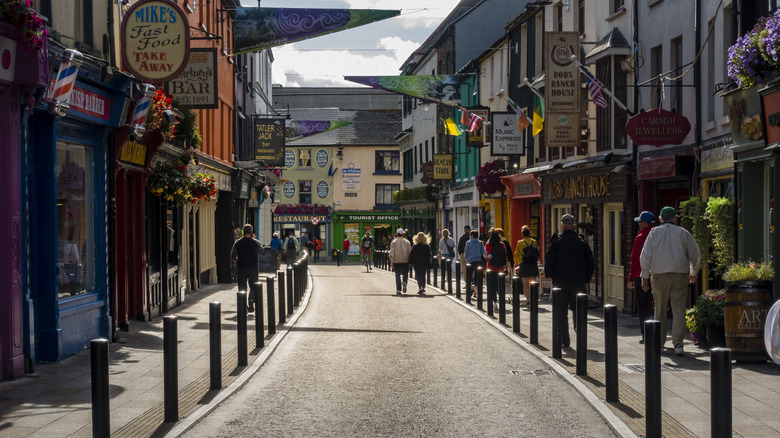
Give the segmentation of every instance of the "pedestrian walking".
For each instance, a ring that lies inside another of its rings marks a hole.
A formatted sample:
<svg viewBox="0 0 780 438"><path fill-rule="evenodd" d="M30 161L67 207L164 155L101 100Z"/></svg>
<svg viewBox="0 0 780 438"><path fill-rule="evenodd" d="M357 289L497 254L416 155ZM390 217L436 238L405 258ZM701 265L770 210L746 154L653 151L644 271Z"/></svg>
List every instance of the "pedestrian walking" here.
<svg viewBox="0 0 780 438"><path fill-rule="evenodd" d="M595 267L593 252L590 247L575 231L576 222L573 216L565 213L561 218L560 222L563 232L552 241L545 256L545 274L552 279L553 286L562 289L564 296L564 301L572 311L573 326L576 330L577 323L576 316L576 294L586 292L587 283L592 279ZM570 337L568 327L568 310L562 319L561 340L563 346L567 348L570 344Z"/></svg>
<svg viewBox="0 0 780 438"><path fill-rule="evenodd" d="M282 255L283 241L279 237L279 233L275 231L272 235L272 238L270 242L270 247L276 251L277 255L277 261L276 266L279 270Z"/></svg>
<svg viewBox="0 0 780 438"><path fill-rule="evenodd" d="M366 231L364 236L361 241L361 259L364 263L367 258L369 265L369 270L372 270L371 263L371 256L374 243L374 239L371 236L370 232Z"/></svg>
<svg viewBox="0 0 780 438"><path fill-rule="evenodd" d="M469 225L464 225L464 233L460 237L458 241L458 247L457 245L458 254L460 258L462 269L466 269L467 261L465 255L465 247L467 243L471 237L470 235L471 229Z"/></svg>
<svg viewBox="0 0 780 438"><path fill-rule="evenodd" d="M402 291L405 294L407 290L409 259L409 255L411 251L411 244L404 236L405 232L401 227L396 232L396 237L390 244L389 258L391 263L391 268L395 272L396 288L396 295L401 295Z"/></svg>
<svg viewBox="0 0 780 438"><path fill-rule="evenodd" d="M348 258L348 252L350 248L351 242L350 242L348 237L345 237L343 244L343 263L347 264Z"/></svg>
<svg viewBox="0 0 780 438"><path fill-rule="evenodd" d="M521 280L523 288L523 293L526 300L524 306L530 305L530 282L538 278L539 272L538 266L539 256L538 244L536 240L531 237L530 228L526 225L522 225L521 232L523 238L516 243L515 250L513 254L514 261L518 267L517 272Z"/></svg>
<svg viewBox="0 0 780 438"><path fill-rule="evenodd" d="M311 254L311 241L309 237L308 232L306 229L304 229L300 238L300 247L307 255Z"/></svg>
<svg viewBox="0 0 780 438"><path fill-rule="evenodd" d="M500 233L495 229L490 231L488 242L485 246L485 250L487 261L487 269L498 274L506 270L507 258L506 248L501 240ZM497 292L498 288L498 275L492 277L493 282L489 285L494 292L493 297L493 302L494 310L498 312L498 296Z"/></svg>
<svg viewBox="0 0 780 438"><path fill-rule="evenodd" d="M473 273L476 273L478 267L483 266L483 258L485 253L485 249L482 243L478 238L479 234L476 230L470 231L470 239L465 243L464 254L466 263L471 264ZM471 284L473 298L476 299L476 286L477 284L476 275L472 275L472 286Z"/></svg>
<svg viewBox="0 0 780 438"><path fill-rule="evenodd" d="M297 255L300 250L300 244L298 240L294 235L294 230L287 230L287 236L283 244L285 251L286 264L289 266L296 262Z"/></svg>
<svg viewBox="0 0 780 438"><path fill-rule="evenodd" d="M429 243L430 239L425 233L419 232L414 238L414 245L411 249L409 257L409 264L411 264L414 269L416 278L418 285L418 295L425 295L426 279L427 270L429 267L432 255Z"/></svg>
<svg viewBox="0 0 780 438"><path fill-rule="evenodd" d="M652 293L655 303L655 319L660 321L661 345L663 349L666 339L667 316L666 311L667 303L671 307L673 319L672 332L672 341L676 355L682 355L685 330L685 307L690 284L695 284L700 266L701 258L699 247L689 232L673 222L676 217L676 210L669 205L660 210L660 225L653 228L647 236L640 256L642 289L647 292L652 282Z"/></svg>
<svg viewBox="0 0 780 438"><path fill-rule="evenodd" d="M503 228L496 228L496 231L498 231L501 241L505 248L507 257L507 261L506 270L509 272L513 272L514 268L514 258L510 256L513 254L510 242L505 238L505 234Z"/></svg>
<svg viewBox="0 0 780 438"><path fill-rule="evenodd" d="M253 228L251 224L245 224L243 227L243 237L235 241L231 250L231 259L237 269L237 278L238 290L249 291L248 306L247 311L254 312L254 304L256 299L255 292L255 284L258 280L259 273L258 262L258 255L264 253L264 249L261 243L253 237Z"/></svg>
<svg viewBox="0 0 780 438"><path fill-rule="evenodd" d="M320 252L322 249L323 244L320 238L316 237L314 241L314 262L315 264L319 262L320 256Z"/></svg>
<svg viewBox="0 0 780 438"><path fill-rule="evenodd" d="M446 260L454 260L456 254L455 249L456 243L452 237L450 237L449 230L445 229L441 232L442 236L438 243L438 255Z"/></svg>
<svg viewBox="0 0 780 438"><path fill-rule="evenodd" d="M652 306L652 290L645 291L642 287L640 255L646 240L652 228L652 223L654 219L654 215L649 211L644 211L633 220L638 223L639 231L633 243L631 254L629 275L627 285L628 289L633 291L634 295L634 300L636 304L641 336L639 343L643 345L645 341L644 330L644 322L650 319Z"/></svg>

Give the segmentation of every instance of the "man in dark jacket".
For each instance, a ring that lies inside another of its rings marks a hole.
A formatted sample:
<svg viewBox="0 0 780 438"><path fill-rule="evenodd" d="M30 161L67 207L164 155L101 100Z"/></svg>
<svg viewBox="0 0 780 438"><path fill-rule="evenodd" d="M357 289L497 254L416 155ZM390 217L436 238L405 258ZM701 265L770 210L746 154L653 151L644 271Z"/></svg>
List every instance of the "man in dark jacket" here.
<svg viewBox="0 0 780 438"><path fill-rule="evenodd" d="M595 265L594 258L591 248L574 230L576 222L573 216L565 213L561 218L562 234L552 240L545 256L545 274L552 279L553 287L561 288L569 307L572 311L574 325L576 329L576 294L581 293L586 293L586 286L593 276ZM562 330L561 339L563 347L567 347L571 344L568 328L568 315L567 311L562 320Z"/></svg>
<svg viewBox="0 0 780 438"><path fill-rule="evenodd" d="M239 290L249 291L248 304L248 312L254 312L255 292L255 284L258 280L259 271L258 266L258 255L264 253L264 249L260 242L253 237L253 228L251 224L246 224L243 228L243 237L234 242L231 252L231 258L237 269L237 280Z"/></svg>
<svg viewBox="0 0 780 438"><path fill-rule="evenodd" d="M457 248L461 264L461 269L463 270L466 268L465 249L466 244L470 238L471 229L469 225L464 225L464 231L463 235L459 237Z"/></svg>

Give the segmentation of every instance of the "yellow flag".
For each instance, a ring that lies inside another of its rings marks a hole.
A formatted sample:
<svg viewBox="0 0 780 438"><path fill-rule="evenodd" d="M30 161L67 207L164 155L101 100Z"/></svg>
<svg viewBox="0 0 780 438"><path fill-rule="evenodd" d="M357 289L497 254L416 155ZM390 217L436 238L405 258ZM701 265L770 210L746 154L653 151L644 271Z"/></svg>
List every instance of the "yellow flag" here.
<svg viewBox="0 0 780 438"><path fill-rule="evenodd" d="M455 123L451 118L446 118L445 123L446 132L448 135L459 136L463 134Z"/></svg>

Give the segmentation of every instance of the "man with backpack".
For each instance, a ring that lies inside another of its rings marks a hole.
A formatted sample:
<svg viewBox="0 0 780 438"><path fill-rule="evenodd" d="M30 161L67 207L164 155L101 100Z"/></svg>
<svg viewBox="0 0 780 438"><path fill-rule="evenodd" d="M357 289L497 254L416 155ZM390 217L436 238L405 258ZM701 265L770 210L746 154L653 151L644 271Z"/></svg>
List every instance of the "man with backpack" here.
<svg viewBox="0 0 780 438"><path fill-rule="evenodd" d="M300 245L297 238L294 235L294 230L287 230L287 236L284 242L283 247L285 251L287 267L291 265L296 261L298 251L300 251Z"/></svg>
<svg viewBox="0 0 780 438"><path fill-rule="evenodd" d="M563 231L557 238L553 239L545 256L545 274L552 279L553 286L561 289L564 294L564 303L568 302L568 306L572 310L574 327L576 330L576 294L585 293L587 284L592 278L595 268L594 256L590 247L575 231L575 218L569 214L564 214L561 218L561 227ZM570 343L570 338L567 311L562 319L561 340L563 347L568 347Z"/></svg>

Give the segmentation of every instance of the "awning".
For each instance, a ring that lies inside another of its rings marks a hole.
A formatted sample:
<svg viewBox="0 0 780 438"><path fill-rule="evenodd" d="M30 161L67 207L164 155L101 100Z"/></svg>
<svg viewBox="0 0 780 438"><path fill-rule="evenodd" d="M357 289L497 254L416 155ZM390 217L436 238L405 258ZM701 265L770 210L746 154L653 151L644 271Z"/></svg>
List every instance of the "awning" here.
<svg viewBox="0 0 780 438"><path fill-rule="evenodd" d="M534 173L524 174L516 174L499 177L508 190L508 199L525 199L532 198L539 199L541 196L541 184L538 179L538 175Z"/></svg>

